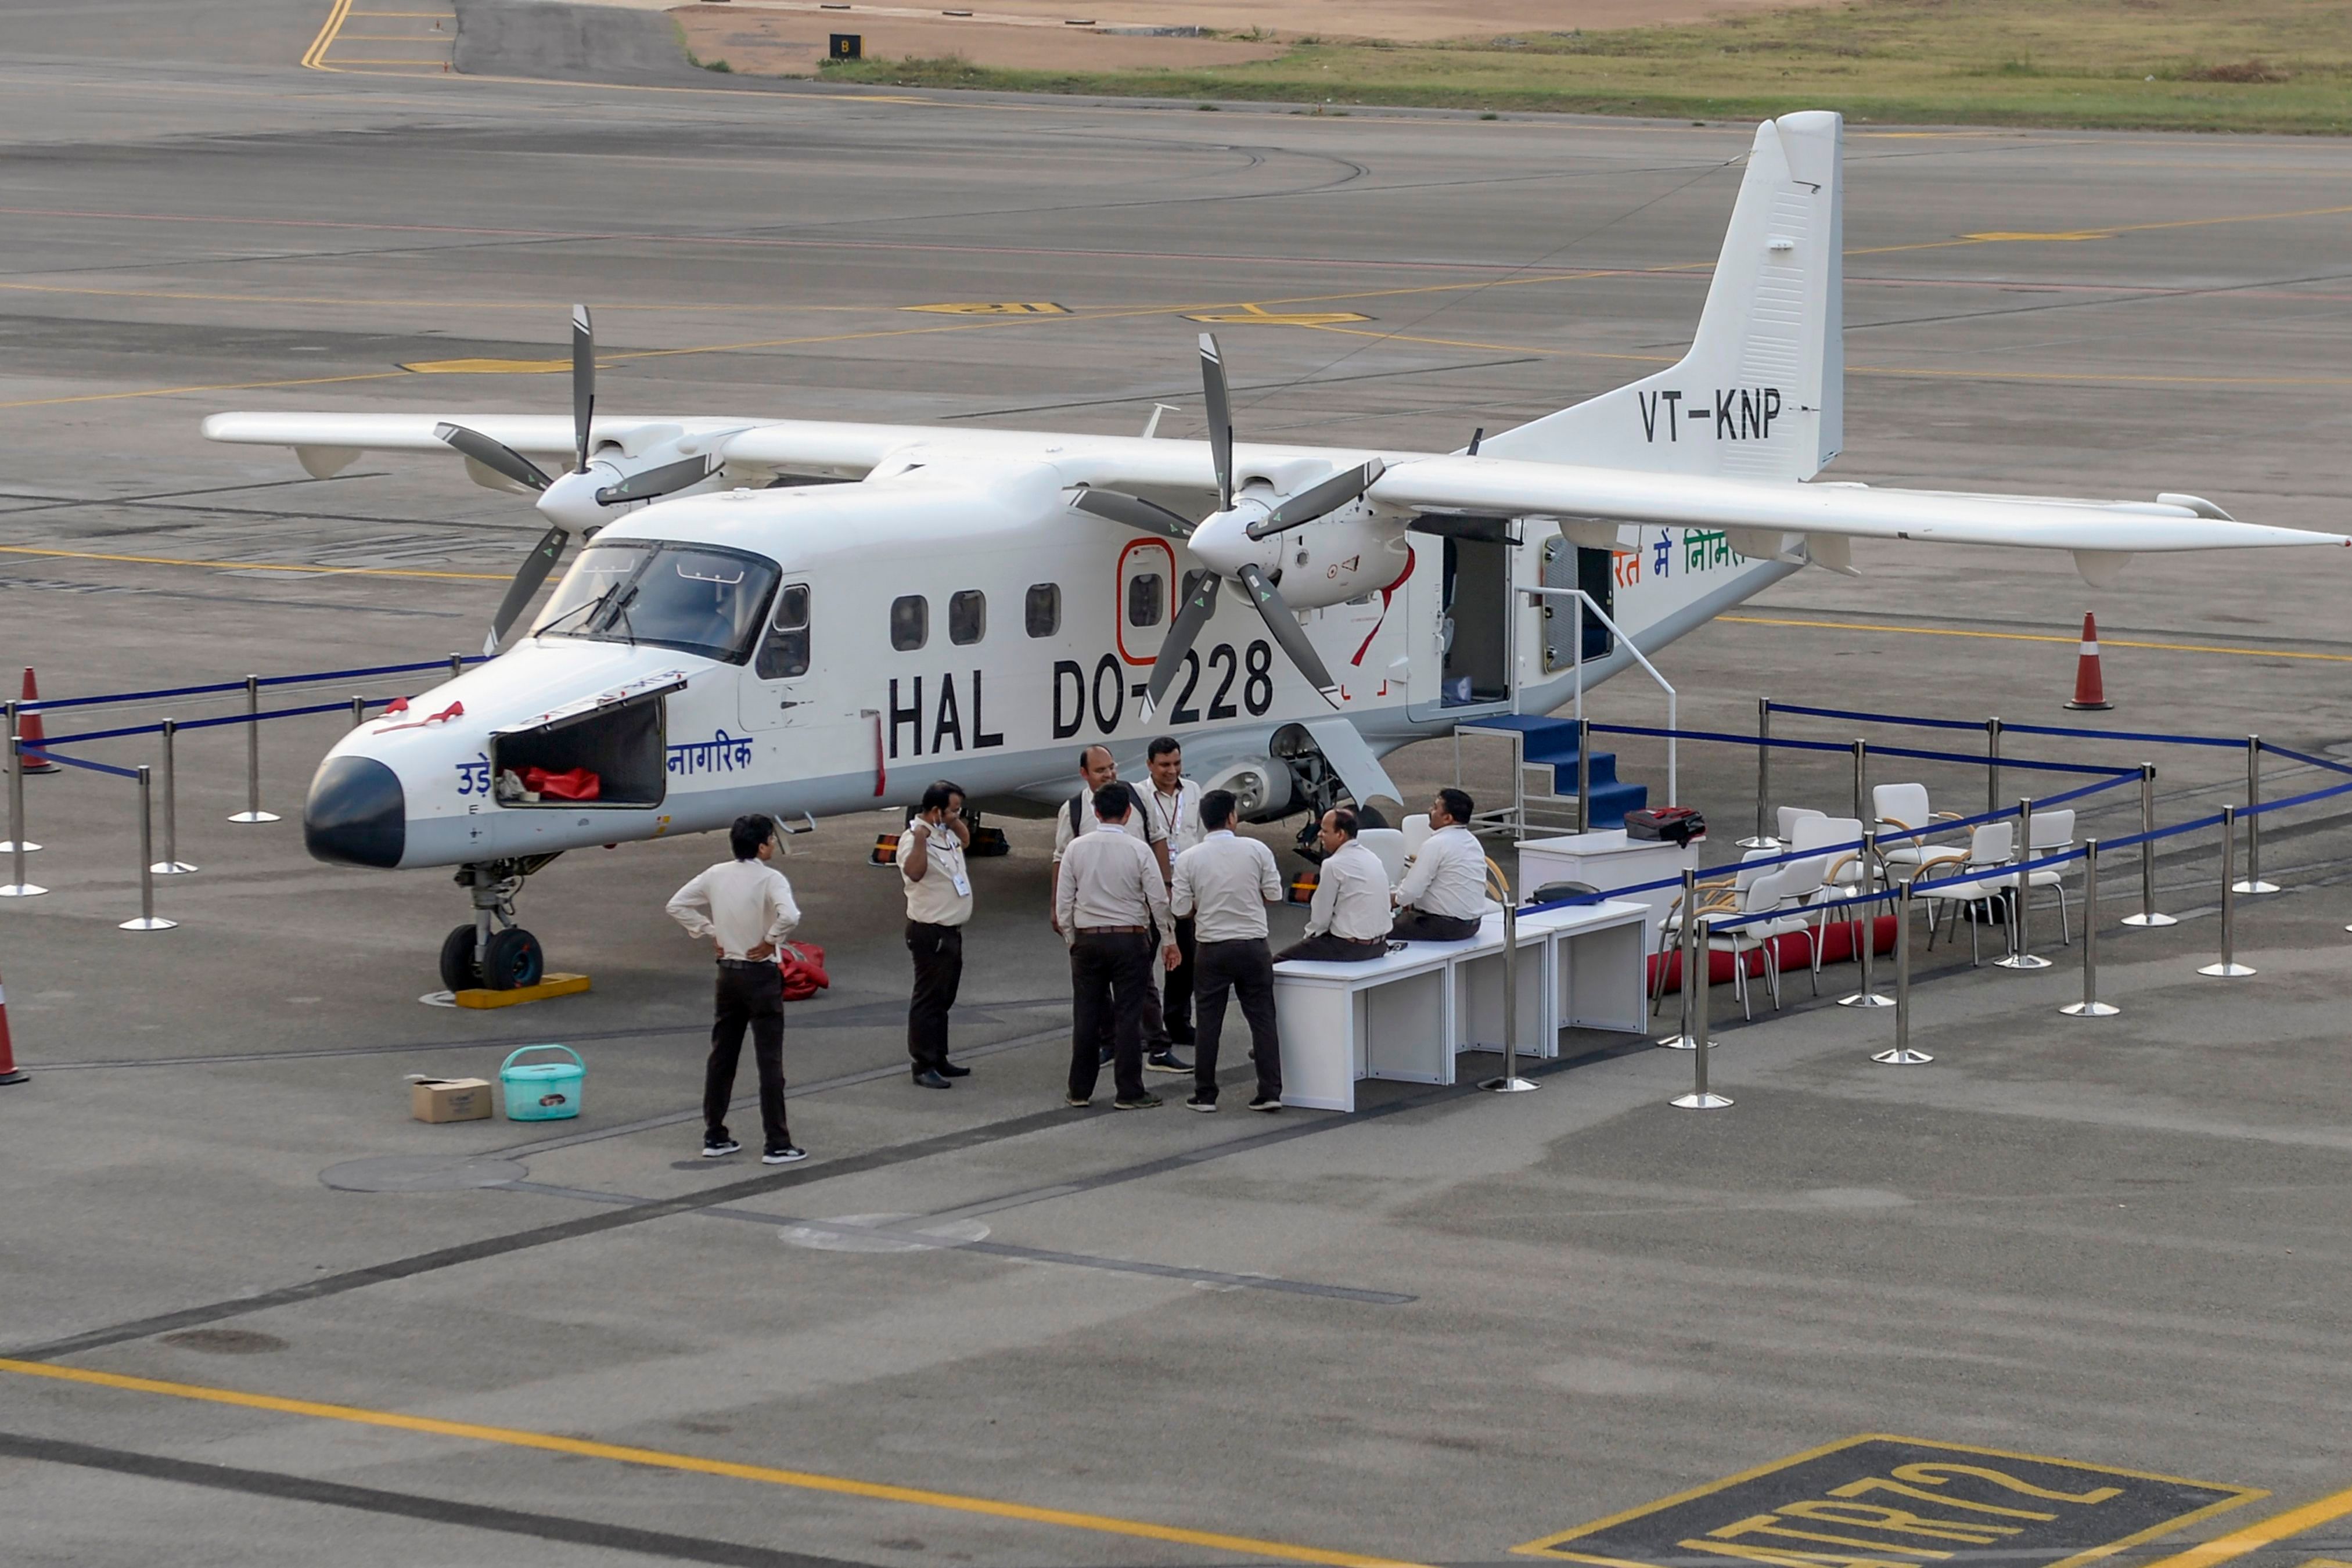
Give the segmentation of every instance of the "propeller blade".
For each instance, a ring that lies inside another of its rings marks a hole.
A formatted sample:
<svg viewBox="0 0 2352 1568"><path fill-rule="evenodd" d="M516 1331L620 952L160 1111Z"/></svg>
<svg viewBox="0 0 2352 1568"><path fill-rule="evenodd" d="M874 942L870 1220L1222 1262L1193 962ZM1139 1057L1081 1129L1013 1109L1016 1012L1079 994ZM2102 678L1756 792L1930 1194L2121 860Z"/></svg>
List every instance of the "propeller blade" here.
<svg viewBox="0 0 2352 1568"><path fill-rule="evenodd" d="M703 481L721 465L714 456L703 455L668 463L627 477L616 484L598 489L594 497L601 505L613 505L656 498Z"/></svg>
<svg viewBox="0 0 2352 1568"><path fill-rule="evenodd" d="M559 526L549 528L517 572L496 613L485 647L485 657L491 656L539 590L562 553L570 537L566 530Z"/></svg>
<svg viewBox="0 0 2352 1568"><path fill-rule="evenodd" d="M445 422L435 426L435 437L462 454L504 477L534 490L544 491L551 482L551 477L522 455L498 441L470 428Z"/></svg>
<svg viewBox="0 0 2352 1568"><path fill-rule="evenodd" d="M1246 533L1253 541L1313 521L1360 498L1385 470L1384 461L1374 458L1358 468L1331 476L1298 494L1284 499L1263 519L1248 527Z"/></svg>
<svg viewBox="0 0 2352 1568"><path fill-rule="evenodd" d="M1208 433L1219 490L1221 510L1231 510L1234 498L1233 466L1234 433L1226 378L1217 341L1213 333L1200 333L1200 342Z"/></svg>
<svg viewBox="0 0 2352 1568"><path fill-rule="evenodd" d="M1291 660L1335 709L1338 685L1276 589L1255 563L1244 563L1236 574L1272 635Z"/></svg>
<svg viewBox="0 0 2352 1568"><path fill-rule="evenodd" d="M1077 491L1069 500L1074 508L1120 524L1179 540L1188 538L1193 526L1190 521L1167 509L1136 496L1118 491L1089 487Z"/></svg>
<svg viewBox="0 0 2352 1568"><path fill-rule="evenodd" d="M1212 571L1199 573L1195 588L1180 610L1158 654L1148 684L1143 710L1147 720L1156 711L1202 628L1213 616L1223 580Z"/></svg>
<svg viewBox="0 0 2352 1568"><path fill-rule="evenodd" d="M587 306L576 303L572 314L572 405L577 467L582 472L587 468L594 396L594 353L592 321Z"/></svg>

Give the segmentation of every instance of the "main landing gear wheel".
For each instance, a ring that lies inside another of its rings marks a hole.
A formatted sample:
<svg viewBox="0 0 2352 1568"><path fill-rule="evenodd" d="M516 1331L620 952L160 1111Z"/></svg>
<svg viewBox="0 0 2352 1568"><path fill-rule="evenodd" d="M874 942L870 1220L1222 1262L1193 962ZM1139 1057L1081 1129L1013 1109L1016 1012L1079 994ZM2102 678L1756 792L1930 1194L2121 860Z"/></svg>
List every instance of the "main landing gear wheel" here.
<svg viewBox="0 0 2352 1568"><path fill-rule="evenodd" d="M482 955L482 984L493 991L526 988L539 984L543 974L543 953L538 940L525 929L509 928L492 934Z"/></svg>
<svg viewBox="0 0 2352 1568"><path fill-rule="evenodd" d="M454 927L442 944L439 959L439 973L444 988L452 992L473 988L480 984L477 928L473 922Z"/></svg>

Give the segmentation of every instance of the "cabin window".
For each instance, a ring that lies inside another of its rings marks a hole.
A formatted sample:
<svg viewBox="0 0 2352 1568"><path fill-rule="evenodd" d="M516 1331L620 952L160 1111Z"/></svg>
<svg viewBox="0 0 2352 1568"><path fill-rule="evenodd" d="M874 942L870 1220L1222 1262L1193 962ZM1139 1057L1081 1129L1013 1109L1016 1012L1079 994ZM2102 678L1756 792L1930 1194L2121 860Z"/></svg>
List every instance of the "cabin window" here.
<svg viewBox="0 0 2352 1568"><path fill-rule="evenodd" d="M1024 605L1025 632L1032 638L1051 637L1058 632L1061 617L1061 592L1057 584L1047 583L1032 585L1026 592Z"/></svg>
<svg viewBox="0 0 2352 1568"><path fill-rule="evenodd" d="M1165 579L1158 573L1141 573L1129 579L1127 596L1127 614L1129 624L1136 628L1158 626L1165 616Z"/></svg>
<svg viewBox="0 0 2352 1568"><path fill-rule="evenodd" d="M898 597L891 605L890 625L892 645L897 651L920 650L928 642L928 601L921 595Z"/></svg>
<svg viewBox="0 0 2352 1568"><path fill-rule="evenodd" d="M951 644L967 646L982 641L986 629L986 602L984 594L975 589L955 593L950 600L949 628Z"/></svg>
<svg viewBox="0 0 2352 1568"><path fill-rule="evenodd" d="M786 584L778 595L770 629L758 655L756 672L761 679L788 679L806 675L810 667L809 587L805 584Z"/></svg>

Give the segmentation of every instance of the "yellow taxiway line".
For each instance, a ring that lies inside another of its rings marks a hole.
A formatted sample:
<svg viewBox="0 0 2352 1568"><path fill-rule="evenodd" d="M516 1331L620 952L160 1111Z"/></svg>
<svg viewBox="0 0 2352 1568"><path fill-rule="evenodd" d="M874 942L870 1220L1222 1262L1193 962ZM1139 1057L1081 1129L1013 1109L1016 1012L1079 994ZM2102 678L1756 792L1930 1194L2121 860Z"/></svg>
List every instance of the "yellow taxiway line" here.
<svg viewBox="0 0 2352 1568"><path fill-rule="evenodd" d="M2014 640L2076 646L2081 641L2078 634L2041 634L1732 615L1716 616L1722 623L1866 633L1885 633L1994 640ZM2278 658L2352 663L2352 654L2344 654L2129 640L2101 635L2100 647L2267 658Z"/></svg>
<svg viewBox="0 0 2352 1568"><path fill-rule="evenodd" d="M575 1456L664 1469L712 1476L1225 1552L1255 1559L1314 1563L1328 1568L1417 1568L1392 1559L983 1498L577 1438L540 1432L443 1419L10 1359L0 1359L0 1372L100 1387Z"/></svg>
<svg viewBox="0 0 2352 1568"><path fill-rule="evenodd" d="M2352 1514L2352 1489L2346 1489L2268 1517L2146 1565L2149 1568L2210 1568Z"/></svg>

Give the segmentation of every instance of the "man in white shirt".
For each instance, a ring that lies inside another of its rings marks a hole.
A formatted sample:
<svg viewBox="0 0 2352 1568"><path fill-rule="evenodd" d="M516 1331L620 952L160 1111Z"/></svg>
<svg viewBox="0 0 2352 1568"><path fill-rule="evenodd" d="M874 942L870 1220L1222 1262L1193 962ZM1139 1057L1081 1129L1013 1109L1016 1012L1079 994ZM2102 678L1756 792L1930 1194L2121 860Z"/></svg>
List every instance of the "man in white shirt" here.
<svg viewBox="0 0 2352 1568"><path fill-rule="evenodd" d="M1106 829L1120 831L1146 845L1152 853L1164 886L1171 872L1165 832L1156 827L1140 792L1118 780L1116 760L1107 747L1097 744L1083 748L1078 760L1081 788L1056 815L1056 837L1053 858L1058 903L1060 867L1071 841L1088 833ZM1157 984L1144 1001L1143 1024L1147 1053L1146 1070L1169 1073L1190 1072L1191 1067L1174 1053L1164 1021ZM1133 804L1130 814L1115 823L1097 817L1092 805L1096 792L1108 786L1125 790ZM1107 1033L1100 1043L1099 1064L1110 1065L1113 1046Z"/></svg>
<svg viewBox="0 0 2352 1568"><path fill-rule="evenodd" d="M729 833L735 859L711 866L677 891L666 910L692 936L711 941L718 955L718 975L712 1044L706 1069L704 1158L718 1158L740 1149L725 1124L746 1027L751 1031L759 1079L765 1164L793 1163L807 1157L788 1137L781 1051L783 1030L782 973L776 961L777 946L798 924L800 914L787 879L769 863L776 848L774 822L763 813L737 817Z"/></svg>
<svg viewBox="0 0 2352 1568"><path fill-rule="evenodd" d="M1200 809L1205 837L1176 857L1171 903L1181 929L1190 924L1196 932L1197 992L1196 1089L1186 1104L1198 1111L1213 1112L1217 1107L1216 1065L1228 992L1237 995L1251 1032L1257 1083L1249 1109L1270 1113L1281 1110L1281 1073L1272 962L1265 905L1284 901L1283 885L1274 857L1265 844L1233 832L1235 796L1220 789L1202 796Z"/></svg>
<svg viewBox="0 0 2352 1568"><path fill-rule="evenodd" d="M1276 961L1366 962L1385 955L1392 908L1385 870L1376 854L1358 841L1360 819L1350 807L1336 807L1323 815L1318 840L1326 854L1311 904L1305 940L1278 953Z"/></svg>
<svg viewBox="0 0 2352 1568"><path fill-rule="evenodd" d="M1148 784L1141 793L1151 827L1163 835L1172 879L1175 859L1204 839L1200 784L1183 776L1181 745L1174 737L1162 735L1151 741L1147 748ZM1194 1042L1195 932L1193 921L1179 912L1174 934L1183 961L1161 977L1162 1029L1153 1035L1147 1016L1147 1051L1152 1056L1174 1057L1174 1047L1192 1047Z"/></svg>
<svg viewBox="0 0 2352 1568"><path fill-rule="evenodd" d="M1144 1002L1152 993L1149 969L1155 959L1171 967L1181 956L1172 940L1155 941L1154 931L1172 932L1172 919L1159 864L1141 842L1118 830L1134 809L1132 791L1108 784L1094 796L1093 808L1102 829L1074 839L1065 852L1056 882L1055 926L1069 934L1074 1006L1072 1061L1066 1102L1075 1108L1088 1105L1100 1069L1099 1045L1107 1032L1112 1043L1116 1110L1149 1109L1162 1102L1142 1088L1142 1016Z"/></svg>
<svg viewBox="0 0 2352 1568"><path fill-rule="evenodd" d="M963 816L964 793L954 784L941 780L926 788L919 814L900 834L897 857L907 902L906 942L914 962L915 979L908 1016L908 1048L914 1084L931 1089L950 1089L950 1079L968 1075L971 1069L949 1062L949 1016L958 994L962 965L963 929L972 916L973 900L966 859L971 830Z"/></svg>
<svg viewBox="0 0 2352 1568"><path fill-rule="evenodd" d="M1487 867L1485 853L1467 826L1475 808L1471 797L1457 788L1439 789L1428 810L1432 834L1416 853L1395 893L1400 909L1390 934L1392 940L1445 942L1468 940L1477 935L1486 902Z"/></svg>

